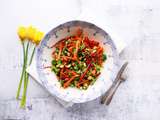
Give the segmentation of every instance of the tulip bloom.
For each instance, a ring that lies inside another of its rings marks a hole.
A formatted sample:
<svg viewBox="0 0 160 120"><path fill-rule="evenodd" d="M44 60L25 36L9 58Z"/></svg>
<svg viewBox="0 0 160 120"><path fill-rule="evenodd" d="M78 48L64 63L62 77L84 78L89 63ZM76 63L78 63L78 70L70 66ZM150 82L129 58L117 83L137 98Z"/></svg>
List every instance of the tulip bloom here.
<svg viewBox="0 0 160 120"><path fill-rule="evenodd" d="M33 42L37 45L38 45L44 36L44 33L40 31L37 31L34 36Z"/></svg>
<svg viewBox="0 0 160 120"><path fill-rule="evenodd" d="M22 26L21 25L18 29L18 33L17 31L19 37L21 41L25 40L27 36L25 35L27 35L27 31L26 27Z"/></svg>
<svg viewBox="0 0 160 120"><path fill-rule="evenodd" d="M37 29L32 26L29 26L27 29L27 38L31 41L33 42L34 38L34 36L37 30L35 30Z"/></svg>

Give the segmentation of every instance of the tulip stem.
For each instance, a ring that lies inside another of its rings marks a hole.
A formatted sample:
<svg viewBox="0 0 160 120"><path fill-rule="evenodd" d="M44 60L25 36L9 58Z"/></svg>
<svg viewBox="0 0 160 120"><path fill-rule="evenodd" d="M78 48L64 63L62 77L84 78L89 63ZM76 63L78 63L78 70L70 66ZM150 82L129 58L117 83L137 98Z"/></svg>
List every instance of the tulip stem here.
<svg viewBox="0 0 160 120"><path fill-rule="evenodd" d="M26 73L26 79L24 87L23 95L21 103L22 108L23 107L25 107L26 101L26 96L28 84L29 79L29 75L30 74ZM29 63L29 65L31 65L34 55L36 47L35 45L31 55Z"/></svg>
<svg viewBox="0 0 160 120"><path fill-rule="evenodd" d="M19 99L20 89L21 91L22 82L24 77L25 69L25 60L26 62L25 57L25 47L24 42L22 42L23 50L23 66L21 75L20 80L18 87L16 98L17 99Z"/></svg>
<svg viewBox="0 0 160 120"><path fill-rule="evenodd" d="M24 70L25 68L24 73L24 88L25 88L26 81L27 75L26 69L27 67L28 56L29 42L30 41L28 41L26 49L25 58L25 63L24 67L25 65ZM23 91L23 95L21 101L21 107L24 108L24 104L23 106L22 102L24 98L24 90Z"/></svg>
<svg viewBox="0 0 160 120"><path fill-rule="evenodd" d="M32 52L30 60L29 65L31 65L33 58L36 48L36 46L34 46L34 48Z"/></svg>

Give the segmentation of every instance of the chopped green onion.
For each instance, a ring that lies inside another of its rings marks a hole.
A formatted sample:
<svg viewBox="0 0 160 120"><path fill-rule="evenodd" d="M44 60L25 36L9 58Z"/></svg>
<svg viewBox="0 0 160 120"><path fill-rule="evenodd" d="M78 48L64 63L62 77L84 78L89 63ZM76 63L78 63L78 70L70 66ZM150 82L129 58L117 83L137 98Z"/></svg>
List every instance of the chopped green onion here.
<svg viewBox="0 0 160 120"><path fill-rule="evenodd" d="M54 74L58 74L60 70L61 69L59 69L54 66L52 66L52 71L56 73Z"/></svg>
<svg viewBox="0 0 160 120"><path fill-rule="evenodd" d="M76 76L75 81L78 81L79 79L79 77L77 77Z"/></svg>
<svg viewBox="0 0 160 120"><path fill-rule="evenodd" d="M59 59L57 62L58 65L61 65L62 63L61 59L60 61Z"/></svg>
<svg viewBox="0 0 160 120"><path fill-rule="evenodd" d="M72 52L76 52L76 48L71 49L74 51Z"/></svg>
<svg viewBox="0 0 160 120"><path fill-rule="evenodd" d="M83 44L80 46L80 50L84 49L85 48L85 44Z"/></svg>
<svg viewBox="0 0 160 120"><path fill-rule="evenodd" d="M62 53L64 54L62 55L67 55L68 51L66 47L64 47Z"/></svg>
<svg viewBox="0 0 160 120"><path fill-rule="evenodd" d="M77 65L72 68L75 68L73 69L77 71L78 70L78 66Z"/></svg>
<svg viewBox="0 0 160 120"><path fill-rule="evenodd" d="M73 70L73 69L72 65L69 69L72 70Z"/></svg>
<svg viewBox="0 0 160 120"><path fill-rule="evenodd" d="M57 64L56 60L52 60L52 65L56 65Z"/></svg>
<svg viewBox="0 0 160 120"><path fill-rule="evenodd" d="M75 85L76 84L72 83L71 82L70 87L75 87Z"/></svg>
<svg viewBox="0 0 160 120"><path fill-rule="evenodd" d="M95 82L97 80L94 78L91 83L92 86Z"/></svg>
<svg viewBox="0 0 160 120"><path fill-rule="evenodd" d="M62 87L64 83L64 80L60 80L59 80Z"/></svg>
<svg viewBox="0 0 160 120"><path fill-rule="evenodd" d="M58 53L59 53L59 48L56 48L55 52Z"/></svg>
<svg viewBox="0 0 160 120"><path fill-rule="evenodd" d="M103 53L102 59L104 62L107 58L108 57L104 54Z"/></svg>
<svg viewBox="0 0 160 120"><path fill-rule="evenodd" d="M100 71L101 67L99 65L95 64L93 65L95 66L97 71Z"/></svg>

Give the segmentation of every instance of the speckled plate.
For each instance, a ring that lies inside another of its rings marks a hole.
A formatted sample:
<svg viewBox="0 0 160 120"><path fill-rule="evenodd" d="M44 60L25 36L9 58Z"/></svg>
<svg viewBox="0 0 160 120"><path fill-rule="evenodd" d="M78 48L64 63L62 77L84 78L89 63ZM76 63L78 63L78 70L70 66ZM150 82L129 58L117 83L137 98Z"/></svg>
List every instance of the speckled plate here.
<svg viewBox="0 0 160 120"><path fill-rule="evenodd" d="M112 83L112 79L114 72L112 72L114 68L114 64L116 63L117 55L116 47L115 46L112 40L108 34L103 30L95 25L94 24L83 21L71 21L60 25L52 30L46 34L44 38L40 44L37 50L36 59L37 67L36 65L38 75L44 86L51 94L58 97L59 98L68 102L79 103L90 101L95 99L100 96L105 92L106 92ZM95 83L86 90L80 90L76 88L69 88L65 89L60 86L60 84L57 79L56 75L49 69L44 69L45 66L49 66L51 65L51 61L52 59L51 54L53 50L49 47L59 41L61 39L67 36L75 34L76 31L80 26L86 34L87 32L89 37L99 41L104 48L105 52L107 55L107 59L104 64L100 75Z"/></svg>

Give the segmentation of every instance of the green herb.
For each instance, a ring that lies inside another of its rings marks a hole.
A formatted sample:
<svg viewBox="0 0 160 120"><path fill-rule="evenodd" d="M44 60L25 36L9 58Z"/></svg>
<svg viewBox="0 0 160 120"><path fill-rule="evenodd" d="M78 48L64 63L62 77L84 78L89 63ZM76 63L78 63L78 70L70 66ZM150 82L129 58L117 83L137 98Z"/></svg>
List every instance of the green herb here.
<svg viewBox="0 0 160 120"><path fill-rule="evenodd" d="M92 74L91 71L88 71L87 74L87 76L90 76Z"/></svg>
<svg viewBox="0 0 160 120"><path fill-rule="evenodd" d="M100 71L101 67L99 65L95 64L93 65L95 66L97 71Z"/></svg>
<svg viewBox="0 0 160 120"><path fill-rule="evenodd" d="M70 87L75 87L75 85L76 84L72 83L71 82Z"/></svg>
<svg viewBox="0 0 160 120"><path fill-rule="evenodd" d="M64 47L62 51L63 56L64 55L67 55L68 51L66 47Z"/></svg>
<svg viewBox="0 0 160 120"><path fill-rule="evenodd" d="M72 65L69 69L72 70L73 70L73 69Z"/></svg>
<svg viewBox="0 0 160 120"><path fill-rule="evenodd" d="M52 71L55 72L56 76L59 72L61 70L59 69L54 66L52 66Z"/></svg>
<svg viewBox="0 0 160 120"><path fill-rule="evenodd" d="M59 80L59 81L61 85L62 87L64 83L64 80Z"/></svg>
<svg viewBox="0 0 160 120"><path fill-rule="evenodd" d="M71 49L74 51L72 52L76 52L76 48Z"/></svg>
<svg viewBox="0 0 160 120"><path fill-rule="evenodd" d="M59 59L57 62L58 65L61 65L62 63L61 59L60 61Z"/></svg>
<svg viewBox="0 0 160 120"><path fill-rule="evenodd" d="M90 84L93 85L95 83L96 79L94 78L91 82Z"/></svg>
<svg viewBox="0 0 160 120"><path fill-rule="evenodd" d="M82 52L80 50L78 53L78 57L81 57L82 56Z"/></svg>
<svg viewBox="0 0 160 120"><path fill-rule="evenodd" d="M80 46L80 50L84 49L85 48L85 44L83 44Z"/></svg>
<svg viewBox="0 0 160 120"><path fill-rule="evenodd" d="M78 66L77 65L73 67L76 72L78 70Z"/></svg>
<svg viewBox="0 0 160 120"><path fill-rule="evenodd" d="M84 52L79 51L78 53L78 57L83 57L81 58L83 62L84 59L85 57L86 56Z"/></svg>
<svg viewBox="0 0 160 120"><path fill-rule="evenodd" d="M59 48L56 48L55 52L58 53L59 53Z"/></svg>
<svg viewBox="0 0 160 120"><path fill-rule="evenodd" d="M104 62L107 58L108 57L104 54L103 53L102 59Z"/></svg>
<svg viewBox="0 0 160 120"><path fill-rule="evenodd" d="M57 64L56 60L52 60L52 65L56 65Z"/></svg>
<svg viewBox="0 0 160 120"><path fill-rule="evenodd" d="M73 62L77 65L79 65L79 63L77 61Z"/></svg>
<svg viewBox="0 0 160 120"><path fill-rule="evenodd" d="M79 79L79 77L77 77L76 76L75 81L78 81Z"/></svg>

